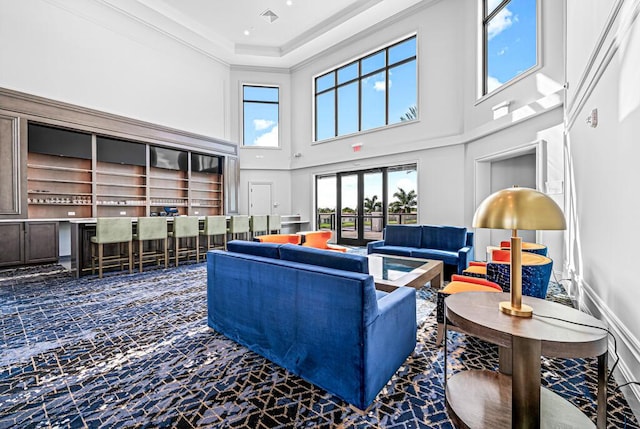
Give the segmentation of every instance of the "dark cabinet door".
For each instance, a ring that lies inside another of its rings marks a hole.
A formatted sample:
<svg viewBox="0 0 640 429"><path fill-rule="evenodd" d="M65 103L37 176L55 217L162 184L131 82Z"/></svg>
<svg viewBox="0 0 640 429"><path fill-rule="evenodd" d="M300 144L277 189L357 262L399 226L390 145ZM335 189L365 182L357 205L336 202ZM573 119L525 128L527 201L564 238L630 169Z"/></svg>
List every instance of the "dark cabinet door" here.
<svg viewBox="0 0 640 429"><path fill-rule="evenodd" d="M0 236L2 240L2 245L0 245L0 266L4 266L19 265L23 263L24 259L24 223L20 222L12 223L0 223Z"/></svg>
<svg viewBox="0 0 640 429"><path fill-rule="evenodd" d="M25 238L25 263L34 263L57 262L59 254L58 222L31 222L25 224L26 231Z"/></svg>

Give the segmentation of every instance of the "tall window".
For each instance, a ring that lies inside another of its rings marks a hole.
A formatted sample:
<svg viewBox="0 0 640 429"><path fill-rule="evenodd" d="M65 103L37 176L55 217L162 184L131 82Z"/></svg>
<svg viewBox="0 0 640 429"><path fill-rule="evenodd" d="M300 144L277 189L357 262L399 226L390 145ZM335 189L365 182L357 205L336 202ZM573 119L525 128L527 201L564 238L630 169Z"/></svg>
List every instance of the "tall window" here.
<svg viewBox="0 0 640 429"><path fill-rule="evenodd" d="M243 145L255 147L279 147L278 133L279 115L279 87L257 86L243 85Z"/></svg>
<svg viewBox="0 0 640 429"><path fill-rule="evenodd" d="M317 77L314 82L315 100L315 142L401 122L417 119L417 81L416 58L416 35Z"/></svg>
<svg viewBox="0 0 640 429"><path fill-rule="evenodd" d="M491 92L531 68L537 64L537 13L536 0L483 0L483 42L484 47L483 64L483 95Z"/></svg>

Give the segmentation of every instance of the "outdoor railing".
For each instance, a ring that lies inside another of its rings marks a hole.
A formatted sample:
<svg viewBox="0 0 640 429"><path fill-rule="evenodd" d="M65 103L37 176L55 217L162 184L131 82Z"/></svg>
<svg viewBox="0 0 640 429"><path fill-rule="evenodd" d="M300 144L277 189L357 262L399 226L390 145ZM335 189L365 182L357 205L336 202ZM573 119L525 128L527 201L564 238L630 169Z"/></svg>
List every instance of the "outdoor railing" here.
<svg viewBox="0 0 640 429"><path fill-rule="evenodd" d="M413 224L417 223L417 213L387 213L387 224ZM317 224L319 229L325 229L336 230L336 212L328 213L317 213ZM381 231L382 217L382 213L376 212L372 213L367 213L363 215L364 219L364 224L365 230L377 230ZM356 229L356 225L357 215L353 213L342 213L342 230Z"/></svg>

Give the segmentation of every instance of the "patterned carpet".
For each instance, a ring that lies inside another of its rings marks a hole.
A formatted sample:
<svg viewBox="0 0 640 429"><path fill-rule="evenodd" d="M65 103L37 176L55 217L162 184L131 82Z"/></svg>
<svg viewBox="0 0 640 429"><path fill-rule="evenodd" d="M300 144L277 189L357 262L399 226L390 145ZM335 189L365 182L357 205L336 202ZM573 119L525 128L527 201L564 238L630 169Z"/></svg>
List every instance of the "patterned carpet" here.
<svg viewBox="0 0 640 429"><path fill-rule="evenodd" d="M0 272L0 346L0 428L134 427L219 428L331 427L344 428L449 428L453 426L446 413L443 392L442 348L435 347L435 315L429 313L419 329L417 348L383 390L367 413L359 412L328 393L293 375L209 329L206 324L206 272L204 264L193 264L175 269L150 271L139 275L122 274L75 280L57 266L35 268ZM543 384L581 408L591 419L595 420L596 360L542 359ZM472 368L497 368L497 348L462 334L450 334L450 372ZM620 391L612 383L609 387L608 426L614 428L639 428Z"/></svg>

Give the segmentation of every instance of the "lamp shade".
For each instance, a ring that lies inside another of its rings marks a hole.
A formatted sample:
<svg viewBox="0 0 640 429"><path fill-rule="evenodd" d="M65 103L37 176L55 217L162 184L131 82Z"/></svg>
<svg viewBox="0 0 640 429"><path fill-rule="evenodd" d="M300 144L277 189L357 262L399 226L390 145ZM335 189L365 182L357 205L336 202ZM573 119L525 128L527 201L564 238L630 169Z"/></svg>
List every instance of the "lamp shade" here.
<svg viewBox="0 0 640 429"><path fill-rule="evenodd" d="M566 230L566 223L564 215L559 206L547 195L534 189L514 186L494 193L488 197L478 206L473 219L473 227L482 228L520 230Z"/></svg>

